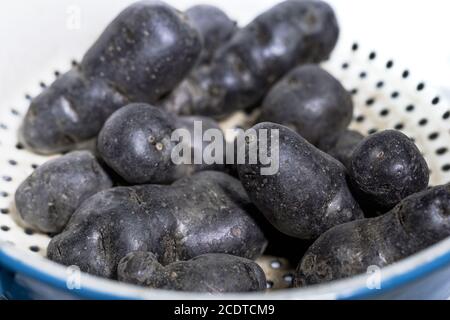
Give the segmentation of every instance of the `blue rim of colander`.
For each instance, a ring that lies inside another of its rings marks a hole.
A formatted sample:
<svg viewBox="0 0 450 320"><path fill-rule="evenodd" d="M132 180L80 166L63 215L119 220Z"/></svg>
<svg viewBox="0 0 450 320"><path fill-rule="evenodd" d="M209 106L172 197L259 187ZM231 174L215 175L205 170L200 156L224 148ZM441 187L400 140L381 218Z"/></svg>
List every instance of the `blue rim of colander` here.
<svg viewBox="0 0 450 320"><path fill-rule="evenodd" d="M71 291L67 289L67 285L65 280L38 269L12 257L3 250L0 249L0 266L5 267L9 271L20 273L46 284L69 293L71 293L78 297L82 298L106 300L127 299L127 297L98 291L94 289L84 287L76 290L77 291Z"/></svg>
<svg viewBox="0 0 450 320"><path fill-rule="evenodd" d="M347 292L336 292L336 299L345 300L352 300L373 298L421 279L439 270L450 266L450 250L447 251L433 260L420 264L416 267L403 273L394 275L382 281L382 289L378 290L373 290L363 286ZM11 256L6 252L0 248L0 264L8 270L22 274L73 295L80 298L109 300L141 298L125 295L118 293L111 293L99 290L95 288L83 286L82 288L75 291L67 289L66 281L59 277L49 274ZM295 298L295 292L291 292L289 298ZM287 289L294 291L296 289Z"/></svg>
<svg viewBox="0 0 450 320"><path fill-rule="evenodd" d="M382 282L382 289L375 291L366 287L359 288L348 294L338 295L338 299L362 299L382 294L412 283L425 277L446 267L450 267L450 250L444 254L429 262L417 266L416 268L394 276Z"/></svg>

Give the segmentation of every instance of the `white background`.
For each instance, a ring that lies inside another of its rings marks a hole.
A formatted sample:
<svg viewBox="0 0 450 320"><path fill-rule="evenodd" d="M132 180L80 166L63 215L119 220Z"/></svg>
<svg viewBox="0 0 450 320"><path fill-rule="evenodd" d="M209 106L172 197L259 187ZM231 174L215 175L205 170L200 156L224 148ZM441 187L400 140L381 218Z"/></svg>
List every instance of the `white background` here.
<svg viewBox="0 0 450 320"><path fill-rule="evenodd" d="M66 59L79 58L113 17L132 0L7 0L0 3L0 79L2 84L0 88L0 102L13 93L13 89L30 82L30 76L36 74L51 66L51 61ZM408 0L329 0L337 12L341 27L342 37L349 41L358 41L365 47L370 47L385 55L392 55L392 59L399 60L413 72L423 74L424 80L431 80L441 86L450 86L450 40L448 36L450 29L450 0ZM278 2L274 0L204 0L200 2L218 5L243 25L252 19L256 14ZM172 5L182 9L200 1L193 0L166 0ZM73 20L73 14L79 12L79 23Z"/></svg>

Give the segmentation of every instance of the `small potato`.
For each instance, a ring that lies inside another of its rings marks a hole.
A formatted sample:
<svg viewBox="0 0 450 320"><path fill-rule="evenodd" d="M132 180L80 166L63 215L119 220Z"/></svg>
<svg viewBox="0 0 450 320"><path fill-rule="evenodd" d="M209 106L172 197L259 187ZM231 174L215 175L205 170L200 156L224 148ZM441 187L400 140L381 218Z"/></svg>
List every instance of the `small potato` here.
<svg viewBox="0 0 450 320"><path fill-rule="evenodd" d="M252 128L257 131L262 130L279 130L279 171L272 175L262 175L260 169L264 167L259 160L257 164L250 164L238 165L239 177L254 204L278 230L290 236L302 239L312 239L316 238L329 229L337 225L363 217L361 210L351 194L347 185L345 169L341 163L317 149L296 133L286 127L272 123L260 123ZM247 157L250 149L246 147Z"/></svg>
<svg viewBox="0 0 450 320"><path fill-rule="evenodd" d="M388 213L380 217L355 221L337 226L323 234L310 248L304 256L297 269L296 280L296 286L312 285L348 277L367 272L367 268L371 266L383 267L403 259L440 241L450 236L450 185L436 187L413 195L405 199Z"/></svg>
<svg viewBox="0 0 450 320"><path fill-rule="evenodd" d="M147 287L181 291L217 293L263 291L266 287L266 279L263 270L254 262L244 258L223 254L207 254L196 257L188 261L175 262L166 266L162 266L158 261L155 255L149 252L134 252L129 254L120 261L118 268L118 280L129 283Z"/></svg>
<svg viewBox="0 0 450 320"><path fill-rule="evenodd" d="M130 104L115 112L105 123L97 138L97 148L102 159L116 172L130 184L157 183L170 183L186 175L188 168L182 165L178 166L171 160L172 149L178 144L171 141L171 135L177 127L176 117L162 110L146 104Z"/></svg>
<svg viewBox="0 0 450 320"><path fill-rule="evenodd" d="M177 146L178 141L172 141L171 138L174 131L181 128L185 129L191 134L191 138L195 140L194 129L194 121L201 122L203 130L212 129L221 130L214 120L202 117L178 117L152 105L142 104L131 104L122 108L116 112L107 120L98 137L97 146L100 156L111 168L130 184L142 184L146 183L159 184L167 184L197 171L209 169L220 169L221 165L195 165L193 159L196 148L203 155L204 141L183 141L190 150L192 159L189 164L175 164L172 158L173 149Z"/></svg>
<svg viewBox="0 0 450 320"><path fill-rule="evenodd" d="M163 96L173 90L184 77L189 74L196 63L202 49L200 37L195 29L190 24L185 15L165 3L158 1L139 1L129 6L112 21L98 39L87 52L79 65L60 77L32 101L22 126L20 134L22 142L32 151L43 154L52 154L74 149L77 144L93 138L97 135L108 116L121 107L132 102L142 102L155 103Z"/></svg>
<svg viewBox="0 0 450 320"><path fill-rule="evenodd" d="M293 68L299 64L310 63L317 63L327 59L336 44L339 33L339 28L333 9L323 1L303 1L289 0L281 2L257 17L245 27L238 30L230 40L216 52L210 64L195 69L168 97L163 103L164 108L172 112L184 115L202 115L218 118L223 117L237 110L241 110L251 107L260 102L272 85Z"/></svg>
<svg viewBox="0 0 450 320"><path fill-rule="evenodd" d="M47 162L39 167L20 185L15 194L15 202L18 212L22 219L38 231L46 233L57 233L62 231L72 215L82 202L94 194L112 186L112 181L91 153L86 151L76 151Z"/></svg>
<svg viewBox="0 0 450 320"><path fill-rule="evenodd" d="M197 5L186 10L185 15L189 18L191 23L199 33L203 41L203 50L200 57L199 62L201 64L209 63L218 48L228 42L237 30L237 26L236 22L230 19L225 12L215 6L209 5Z"/></svg>
<svg viewBox="0 0 450 320"><path fill-rule="evenodd" d="M353 152L361 141L365 138L361 133L351 130L346 130L338 135L336 140L332 146L328 146L327 148L321 149L333 157L338 160L348 169L351 167L351 160Z"/></svg>
<svg viewBox="0 0 450 320"><path fill-rule="evenodd" d="M48 257L52 260L65 265L76 265L85 272L109 278L115 278L119 260L132 251L148 251L154 254L160 263L165 264L181 260L188 260L205 253L224 253L254 259L261 255L267 244L264 234L253 217L256 211L238 180L221 172L205 171L180 180L169 186L151 185L115 188L98 193L84 202L74 214L63 232L52 239L48 247Z"/></svg>
<svg viewBox="0 0 450 320"><path fill-rule="evenodd" d="M429 180L429 170L426 162L419 150L411 140L401 132L392 130L387 130L369 136L359 143L353 152L349 169L349 176L352 188L356 194L360 195L362 201L366 201L374 205L379 208L387 209L391 209L404 198L412 194L423 190L428 186Z"/></svg>
<svg viewBox="0 0 450 320"><path fill-rule="evenodd" d="M268 121L281 124L294 130L312 144L317 146L320 141L325 137L335 136L346 129L350 123L353 115L353 102L350 94L341 84L337 79L317 65L305 65L296 68L289 73L272 88L266 97L262 105L262 110L260 118L260 122Z"/></svg>

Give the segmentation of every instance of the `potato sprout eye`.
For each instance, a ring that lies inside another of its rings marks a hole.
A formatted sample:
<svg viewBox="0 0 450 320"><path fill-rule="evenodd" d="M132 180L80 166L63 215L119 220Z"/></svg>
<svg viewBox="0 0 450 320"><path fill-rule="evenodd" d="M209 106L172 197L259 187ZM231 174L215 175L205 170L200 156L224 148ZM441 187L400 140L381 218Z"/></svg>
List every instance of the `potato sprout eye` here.
<svg viewBox="0 0 450 320"><path fill-rule="evenodd" d="M158 151L162 151L164 147L164 145L162 143L158 142L155 146Z"/></svg>
<svg viewBox="0 0 450 320"><path fill-rule="evenodd" d="M149 136L148 140L150 144L155 144L156 142L156 138L153 136Z"/></svg>

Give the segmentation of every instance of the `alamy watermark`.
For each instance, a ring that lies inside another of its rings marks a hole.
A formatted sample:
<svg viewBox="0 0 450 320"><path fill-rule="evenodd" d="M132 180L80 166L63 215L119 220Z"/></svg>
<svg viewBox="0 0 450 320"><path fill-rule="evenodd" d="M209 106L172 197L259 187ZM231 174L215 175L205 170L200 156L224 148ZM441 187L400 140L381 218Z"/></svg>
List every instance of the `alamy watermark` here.
<svg viewBox="0 0 450 320"><path fill-rule="evenodd" d="M172 162L178 165L187 164L193 164L198 165L205 164L209 165L216 164L232 164L243 165L243 164L260 165L260 175L275 175L279 170L279 130L275 129L268 130L266 129L249 129L245 131L242 129L229 129L225 130L225 136L223 131L215 128L210 128L204 131L202 121L194 121L194 125L193 130L182 128L175 130L172 134L171 141L177 143L171 153ZM237 136L234 143L227 143L225 137L231 135Z"/></svg>
<svg viewBox="0 0 450 320"><path fill-rule="evenodd" d="M79 267L75 265L73 265L66 268L66 287L70 290L77 290L81 289L81 271Z"/></svg>
<svg viewBox="0 0 450 320"><path fill-rule="evenodd" d="M367 273L366 271L367 276L366 283L366 287L370 290L380 290L381 288L382 279L381 268L375 265L374 265L367 267Z"/></svg>
<svg viewBox="0 0 450 320"><path fill-rule="evenodd" d="M82 14L81 9L79 6L75 5L71 5L67 7L66 12L67 17L66 20L66 27L67 29L73 31L82 29L81 28L81 18Z"/></svg>

